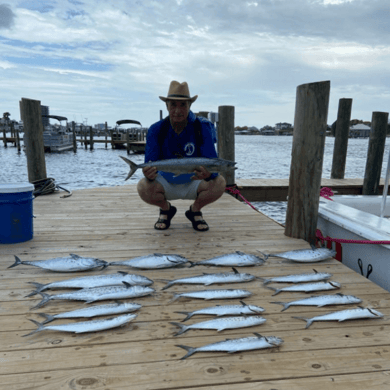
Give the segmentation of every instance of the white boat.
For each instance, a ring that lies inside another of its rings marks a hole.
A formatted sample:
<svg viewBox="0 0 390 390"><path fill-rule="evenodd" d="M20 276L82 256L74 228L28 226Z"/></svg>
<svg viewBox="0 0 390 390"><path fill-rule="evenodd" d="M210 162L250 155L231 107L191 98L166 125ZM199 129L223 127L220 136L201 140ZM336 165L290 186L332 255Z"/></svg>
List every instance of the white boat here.
<svg viewBox="0 0 390 390"><path fill-rule="evenodd" d="M365 241L390 242L390 201L388 196L385 200L382 196L362 196L344 195L342 196L332 196L333 201L322 198L320 200L317 226L324 237L328 236L333 239L358 240ZM344 264L390 292L390 244L370 244L342 243L335 248L339 253L335 256Z"/></svg>
<svg viewBox="0 0 390 390"><path fill-rule="evenodd" d="M72 132L68 131L67 126L64 126L60 123L63 121L67 121L67 118L65 117L50 115L42 115L49 118L59 120L60 124L46 126L43 133L43 139L45 151L52 152L60 152L69 150L73 149L73 142L74 136Z"/></svg>
<svg viewBox="0 0 390 390"><path fill-rule="evenodd" d="M41 115L45 117L58 120L60 124L52 125L50 124L44 127L43 135L43 139L44 147L45 152L61 152L73 149L73 144L74 136L72 132L68 131L67 126L60 125L63 120L67 121L66 117L50 115ZM24 142L24 146L26 146L26 142L25 138L26 136L25 132L23 138Z"/></svg>

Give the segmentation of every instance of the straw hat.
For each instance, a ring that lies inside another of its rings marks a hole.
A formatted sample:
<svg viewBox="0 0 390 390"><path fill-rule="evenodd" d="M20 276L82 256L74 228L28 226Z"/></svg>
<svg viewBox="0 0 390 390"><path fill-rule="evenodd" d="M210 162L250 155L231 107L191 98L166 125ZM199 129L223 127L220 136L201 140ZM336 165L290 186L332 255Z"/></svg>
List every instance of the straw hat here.
<svg viewBox="0 0 390 390"><path fill-rule="evenodd" d="M170 84L167 97L165 97L159 96L159 97L162 101L166 102L169 100L184 100L188 101L193 102L197 99L198 95L193 96L195 97L190 97L189 89L188 86L187 82L180 83L176 81L172 81Z"/></svg>

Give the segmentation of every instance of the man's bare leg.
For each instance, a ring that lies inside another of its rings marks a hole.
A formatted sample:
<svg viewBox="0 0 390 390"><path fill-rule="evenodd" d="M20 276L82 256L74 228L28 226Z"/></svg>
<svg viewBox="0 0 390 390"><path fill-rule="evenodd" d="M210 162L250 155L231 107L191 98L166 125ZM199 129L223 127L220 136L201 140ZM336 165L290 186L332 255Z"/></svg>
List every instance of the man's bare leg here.
<svg viewBox="0 0 390 390"><path fill-rule="evenodd" d="M225 190L226 186L226 182L223 176L219 175L213 180L207 182L203 180L199 185L198 190L198 195L191 207L192 212L196 212L200 211L203 207L218 200L223 194ZM207 229L207 225L199 224L198 228L202 230ZM194 216L194 220L202 220L202 216Z"/></svg>
<svg viewBox="0 0 390 390"><path fill-rule="evenodd" d="M162 185L156 181L150 181L146 178L142 178L138 183L137 188L139 195L143 201L149 204L154 205L160 208L165 211L170 210L170 204L165 197L165 193L164 189ZM164 223L160 223L156 225L159 229L163 229L166 225ZM165 220L168 216L160 214L160 218Z"/></svg>

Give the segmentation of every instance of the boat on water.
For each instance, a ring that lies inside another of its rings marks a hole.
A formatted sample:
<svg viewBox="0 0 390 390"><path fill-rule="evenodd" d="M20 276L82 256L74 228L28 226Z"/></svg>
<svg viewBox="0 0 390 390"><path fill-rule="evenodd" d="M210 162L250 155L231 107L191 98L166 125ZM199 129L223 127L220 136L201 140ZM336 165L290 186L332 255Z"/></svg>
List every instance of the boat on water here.
<svg viewBox="0 0 390 390"><path fill-rule="evenodd" d="M332 196L332 200L320 198L317 226L323 236L338 240L348 241L357 240L363 243L339 242L336 246L337 253L336 257L344 264L390 292L390 245L383 242L390 243L390 201L386 192L385 197L372 195L348 195ZM379 244L368 244L363 241L375 241Z"/></svg>
<svg viewBox="0 0 390 390"><path fill-rule="evenodd" d="M43 133L43 139L45 151L50 152L61 152L73 149L73 143L74 137L73 133L68 130L67 126L62 125L62 121L67 121L67 118L65 117L53 115L44 115L42 116L51 119L55 119L59 121L59 124L51 125L46 126Z"/></svg>
<svg viewBox="0 0 390 390"><path fill-rule="evenodd" d="M43 139L44 147L45 152L61 152L73 149L74 137L73 132L69 131L66 125L62 125L62 121L67 121L67 117L52 115L41 115L43 117L51 119L55 119L59 121L59 123L54 125L50 124L44 127L43 135ZM24 145L27 145L25 140L26 134L24 134Z"/></svg>
<svg viewBox="0 0 390 390"><path fill-rule="evenodd" d="M139 121L127 119L117 120L115 129L112 134L112 144L114 149L126 149L126 145L129 140L130 142L130 150L136 153L145 153L145 143L144 139L147 129L142 127L141 123ZM139 125L139 128L135 127L128 128L120 127L123 125L128 125L130 124L134 125Z"/></svg>

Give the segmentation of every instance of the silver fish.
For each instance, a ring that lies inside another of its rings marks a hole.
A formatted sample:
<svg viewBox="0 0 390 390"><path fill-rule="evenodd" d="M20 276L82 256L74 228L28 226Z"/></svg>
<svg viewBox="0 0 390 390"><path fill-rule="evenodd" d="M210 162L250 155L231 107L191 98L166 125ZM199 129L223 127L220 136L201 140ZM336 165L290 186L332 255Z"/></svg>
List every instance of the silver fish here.
<svg viewBox="0 0 390 390"><path fill-rule="evenodd" d="M326 280L331 278L333 274L327 273L320 273L313 269L314 273L298 274L281 276L267 279L258 277L258 279L263 280L264 285L272 282L281 283L295 283L312 282Z"/></svg>
<svg viewBox="0 0 390 390"><path fill-rule="evenodd" d="M250 292L245 290L235 289L222 289L220 290L211 290L195 291L177 294L174 294L174 297L168 302L170 303L175 301L183 297L186 298L202 299L206 300L219 299L226 299L243 298L251 296L253 294Z"/></svg>
<svg viewBox="0 0 390 390"><path fill-rule="evenodd" d="M143 286L132 286L125 282L124 281L124 286L111 286L91 288L87 288L72 292L54 295L49 295L42 292L38 293L44 297L40 303L30 310L41 307L51 300L80 300L89 303L102 300L115 299L115 300L120 299L140 297L152 294L155 290L149 287Z"/></svg>
<svg viewBox="0 0 390 390"><path fill-rule="evenodd" d="M105 261L96 258L82 257L75 254L71 254L67 257L61 257L48 260L36 261L22 261L18 256L14 256L15 258L15 263L7 268L12 268L17 266L21 264L25 265L29 265L37 267L55 272L75 272L91 270L93 269L102 267L102 269L106 268L109 264Z"/></svg>
<svg viewBox="0 0 390 390"><path fill-rule="evenodd" d="M171 324L176 326L180 328L179 332L174 335L178 336L191 329L214 329L219 332L228 329L235 329L247 327L256 326L264 323L266 320L265 318L258 316L239 316L237 317L233 317L219 318L211 320L201 322L189 325L185 325L180 323L174 322L170 322Z"/></svg>
<svg viewBox="0 0 390 390"><path fill-rule="evenodd" d="M176 284L202 284L208 286L213 284L224 283L236 283L253 281L256 277L247 273L239 273L234 267L233 269L234 272L229 273L225 273L205 274L196 276L177 279L172 281L168 281L168 284L161 290L165 290L172 286Z"/></svg>
<svg viewBox="0 0 390 390"><path fill-rule="evenodd" d="M25 337L36 333L42 331L48 330L68 332L79 333L93 332L105 330L125 325L135 319L138 316L135 314L126 314L124 315L107 319L81 322L77 322L59 325L54 325L44 326L40 323L34 320L29 319L39 327L31 333L21 336Z"/></svg>
<svg viewBox="0 0 390 390"><path fill-rule="evenodd" d="M303 299L285 303L286 302L270 302L276 304L280 304L284 306L284 307L281 311L287 310L290 306L314 306L321 307L331 305L339 305L361 303L362 301L361 299L351 295L345 295L338 293L331 295L324 295L312 296L308 298Z"/></svg>
<svg viewBox="0 0 390 390"><path fill-rule="evenodd" d="M261 349L278 347L283 343L283 339L273 336L268 336L266 337L254 332L255 337L247 337L236 339L229 339L195 348L183 345L176 345L176 346L184 349L189 352L180 359L183 360L187 358L197 352L224 352L231 353Z"/></svg>
<svg viewBox="0 0 390 390"><path fill-rule="evenodd" d="M195 169L201 166L205 167L210 173L222 172L235 169L236 162L215 158L196 157L188 158L179 158L162 160L145 163L137 165L128 159L122 156L120 156L130 167L129 173L125 180L128 180L136 171L138 169L146 167L156 167L158 171L168 172L173 173L177 176L181 174L193 173Z"/></svg>
<svg viewBox="0 0 390 390"><path fill-rule="evenodd" d="M109 265L122 265L134 268L143 269L155 269L170 268L180 266L182 266L189 261L184 257L179 255L171 254L165 254L155 253L155 254L143 256L123 261L113 262L109 263Z"/></svg>
<svg viewBox="0 0 390 390"><path fill-rule="evenodd" d="M30 297L48 289L56 289L79 288L87 288L120 285L124 282L126 282L131 285L141 285L145 286L153 284L153 281L146 277L141 275L131 274L119 271L118 273L114 274L100 275L80 277L66 280L58 281L46 284L42 284L34 282L28 282L38 288L25 297Z"/></svg>
<svg viewBox="0 0 390 390"><path fill-rule="evenodd" d="M251 266L260 265L264 264L264 259L252 254L248 254L238 251L236 252L219 256L209 259L197 262L191 262L191 266L205 265L206 266L218 266L239 267L244 267Z"/></svg>
<svg viewBox="0 0 390 390"><path fill-rule="evenodd" d="M218 305L197 310L192 312L182 311L176 311L175 313L185 314L187 317L181 321L184 322L186 321L195 315L214 315L218 317L229 315L250 315L262 313L265 309L261 307L253 305L249 305L240 300L241 305Z"/></svg>
<svg viewBox="0 0 390 390"><path fill-rule="evenodd" d="M301 319L307 322L306 329L315 321L336 321L340 322L348 320L370 318L382 318L383 314L373 309L360 307L355 309L345 310L333 312L323 315L316 316L311 318L297 317L292 317L297 319Z"/></svg>
<svg viewBox="0 0 390 390"><path fill-rule="evenodd" d="M280 253L275 254L271 253L272 254L265 254L259 251L263 256L266 261L269 257L276 257L286 259L297 262L310 263L322 261L335 256L337 251L326 248L322 247L322 248L301 249Z"/></svg>
<svg viewBox="0 0 390 390"><path fill-rule="evenodd" d="M337 282L333 281L329 282L308 283L298 284L278 289L273 287L268 286L266 287L275 291L274 295L272 296L276 295L281 292L304 292L308 293L309 292L329 290L336 289L341 287L341 284Z"/></svg>
<svg viewBox="0 0 390 390"><path fill-rule="evenodd" d="M136 303L130 302L125 302L117 301L113 303L102 305L97 305L75 310L58 314L52 315L44 313L37 313L46 319L42 324L45 324L52 321L57 319L70 318L90 318L98 316L128 313L138 310L142 307L141 305Z"/></svg>

